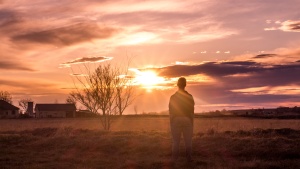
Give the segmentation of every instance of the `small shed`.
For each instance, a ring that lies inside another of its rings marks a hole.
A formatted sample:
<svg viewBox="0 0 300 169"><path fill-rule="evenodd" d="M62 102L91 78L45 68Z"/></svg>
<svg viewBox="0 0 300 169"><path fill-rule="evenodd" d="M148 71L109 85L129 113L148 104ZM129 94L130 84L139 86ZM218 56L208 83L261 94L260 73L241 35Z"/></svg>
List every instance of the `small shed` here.
<svg viewBox="0 0 300 169"><path fill-rule="evenodd" d="M17 118L19 115L19 108L3 100L0 100L0 118Z"/></svg>
<svg viewBox="0 0 300 169"><path fill-rule="evenodd" d="M76 108L75 104L36 104L35 109L36 117L39 118L62 118L71 117L75 117Z"/></svg>

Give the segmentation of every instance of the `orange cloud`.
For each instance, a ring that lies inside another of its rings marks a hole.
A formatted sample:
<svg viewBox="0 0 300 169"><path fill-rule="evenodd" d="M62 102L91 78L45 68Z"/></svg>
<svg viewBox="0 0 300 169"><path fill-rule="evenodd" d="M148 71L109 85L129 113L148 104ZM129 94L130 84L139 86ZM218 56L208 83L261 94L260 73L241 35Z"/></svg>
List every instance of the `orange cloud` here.
<svg viewBox="0 0 300 169"><path fill-rule="evenodd" d="M71 45L82 42L89 41L95 39L105 39L111 37L116 31L115 29L106 27L102 28L98 27L97 24L91 23L80 23L73 25L59 28L46 30L44 31L31 32L19 35L14 36L13 35L12 40L16 42L20 42L24 41L27 42L36 43L49 44L57 46L66 46Z"/></svg>
<svg viewBox="0 0 300 169"><path fill-rule="evenodd" d="M281 21L276 21L275 24L280 24L280 26L274 27L275 26L267 28L266 28L263 30L268 31L281 30L285 32L300 32L300 20L286 20L288 21L279 22Z"/></svg>
<svg viewBox="0 0 300 169"><path fill-rule="evenodd" d="M300 20L295 21L291 20L288 20L281 23L282 26L278 29L285 31L290 32L300 32Z"/></svg>
<svg viewBox="0 0 300 169"><path fill-rule="evenodd" d="M110 60L113 58L111 57L99 56L101 57L88 57L78 58L74 60L67 62L61 64L61 66L68 67L72 64L90 63L101 62L105 61Z"/></svg>
<svg viewBox="0 0 300 169"><path fill-rule="evenodd" d="M1 60L0 61L0 69L7 70L14 70L29 71L36 71L30 67L23 64L17 61Z"/></svg>

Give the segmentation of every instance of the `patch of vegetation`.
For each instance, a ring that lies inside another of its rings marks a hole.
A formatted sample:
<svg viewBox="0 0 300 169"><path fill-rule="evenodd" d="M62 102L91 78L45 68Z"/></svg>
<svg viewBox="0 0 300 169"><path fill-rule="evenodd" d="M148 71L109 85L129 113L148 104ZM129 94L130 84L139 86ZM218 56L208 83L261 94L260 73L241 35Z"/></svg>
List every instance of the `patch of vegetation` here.
<svg viewBox="0 0 300 169"><path fill-rule="evenodd" d="M95 130L74 129L69 127L64 128L38 128L33 130L19 131L0 131L0 165L2 169L21 168L28 168L32 169L43 168L80 168L84 169L103 168L172 168L176 169L187 168L212 168L216 169L223 168L261 169L286 168L293 169L300 168L300 130L284 129L255 129L247 131L232 131L222 132L208 131L205 133L196 133L193 139L193 162L186 162L184 155L184 147L182 142L182 156L175 162L171 162L171 144L170 133L155 131L118 131L110 132Z"/></svg>

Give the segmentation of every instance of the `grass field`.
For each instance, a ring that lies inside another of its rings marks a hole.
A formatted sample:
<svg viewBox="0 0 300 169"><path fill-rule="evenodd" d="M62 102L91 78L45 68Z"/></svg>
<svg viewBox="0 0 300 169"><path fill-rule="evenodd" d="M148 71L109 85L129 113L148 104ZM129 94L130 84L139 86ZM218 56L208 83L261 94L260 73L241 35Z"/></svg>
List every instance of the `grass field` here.
<svg viewBox="0 0 300 169"><path fill-rule="evenodd" d="M294 119L265 119L241 118L236 117L232 118L195 118L194 123L194 129L195 133L201 132L204 133L209 130L213 130L217 132L228 131L249 130L257 128L264 129L270 129L289 128L293 129L300 130L300 120ZM99 119L92 118L80 119L58 119L54 118L52 119L0 119L0 131L17 131L30 130L38 128L64 128L69 127L75 129L90 129L88 130L102 129L102 127ZM122 117L118 117L113 121L111 131L158 131L165 132L169 131L169 118L166 116L151 116L153 117L143 116L139 117L139 116L127 116Z"/></svg>
<svg viewBox="0 0 300 169"><path fill-rule="evenodd" d="M299 120L269 120L234 118L216 119L217 118L195 119L195 130L193 140L193 162L188 164L183 156L175 163L170 162L171 150L171 142L167 117L128 117L116 119L111 132L101 131L101 125L97 119L22 119L0 120L0 169L23 168L25 169L64 168L92 169L97 168L103 169L126 168L130 169L151 168L156 169L160 168L165 169L171 168L178 169L186 168L229 169L272 169L283 168L296 169L300 168L300 137ZM183 153L184 148L182 143L181 149Z"/></svg>

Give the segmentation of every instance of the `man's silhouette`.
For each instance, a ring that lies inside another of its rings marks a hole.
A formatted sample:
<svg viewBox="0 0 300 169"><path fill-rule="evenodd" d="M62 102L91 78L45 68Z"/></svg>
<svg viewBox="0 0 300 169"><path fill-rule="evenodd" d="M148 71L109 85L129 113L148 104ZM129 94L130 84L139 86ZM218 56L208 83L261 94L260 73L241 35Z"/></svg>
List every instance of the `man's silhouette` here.
<svg viewBox="0 0 300 169"><path fill-rule="evenodd" d="M186 83L186 79L182 77L180 78L179 78L177 83L178 89L176 93L171 96L169 103L170 122L172 138L173 143L172 144L172 159L175 160L178 158L179 153L179 149L181 134L183 134L184 141L185 143L186 153L186 157L189 162L191 160L192 150L192 143L193 129L194 107L194 101L193 96L186 91L185 92Z"/></svg>

